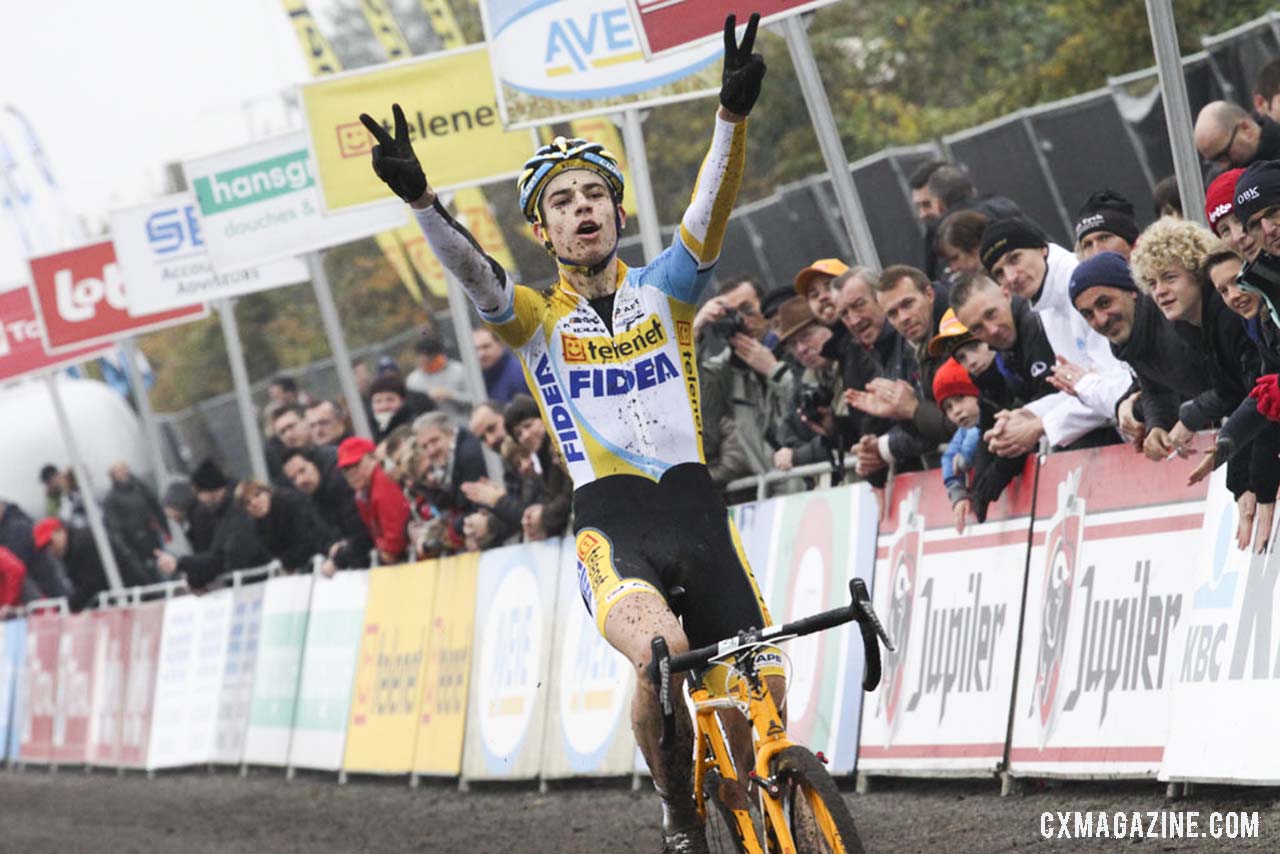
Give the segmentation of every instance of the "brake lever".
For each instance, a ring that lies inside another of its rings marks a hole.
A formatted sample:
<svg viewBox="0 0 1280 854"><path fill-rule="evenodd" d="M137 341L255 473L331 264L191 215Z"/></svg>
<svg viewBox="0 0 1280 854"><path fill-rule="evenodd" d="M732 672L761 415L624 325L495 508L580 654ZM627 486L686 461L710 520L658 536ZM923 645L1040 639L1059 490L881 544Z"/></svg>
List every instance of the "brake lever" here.
<svg viewBox="0 0 1280 854"><path fill-rule="evenodd" d="M874 611L870 597L865 582L859 578L853 578L850 583L850 589L853 597L856 614L855 618L860 624L868 620L889 652L895 652L896 648L883 625Z"/></svg>
<svg viewBox="0 0 1280 854"><path fill-rule="evenodd" d="M659 747L668 748L674 740L675 718L674 705L671 698L671 684L670 653L664 637L656 636L651 640L652 659L649 669L649 676L658 692L658 697L662 713L662 727Z"/></svg>

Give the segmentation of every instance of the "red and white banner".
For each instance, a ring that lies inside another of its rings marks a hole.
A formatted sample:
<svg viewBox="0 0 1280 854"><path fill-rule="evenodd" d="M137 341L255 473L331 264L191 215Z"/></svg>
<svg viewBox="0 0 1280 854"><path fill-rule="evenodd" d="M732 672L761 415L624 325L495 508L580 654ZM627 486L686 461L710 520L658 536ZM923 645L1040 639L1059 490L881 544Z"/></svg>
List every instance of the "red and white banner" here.
<svg viewBox="0 0 1280 854"><path fill-rule="evenodd" d="M1187 464L1152 465L1136 458L1129 447L1115 447L1050 455L1041 467L1026 600L1026 612L1010 754L1010 773L1027 776L1112 777L1154 777L1159 769L1169 731L1172 693L1185 625L1184 593L1201 537L1207 486L1186 487ZM1142 489L1133 489L1133 467L1143 466Z"/></svg>
<svg viewBox="0 0 1280 854"><path fill-rule="evenodd" d="M58 672L55 696L57 711L55 715L52 737L52 761L61 764L84 764L88 758L88 752L95 659L95 626L91 614L87 612L64 617L58 647Z"/></svg>
<svg viewBox="0 0 1280 854"><path fill-rule="evenodd" d="M57 711L58 646L63 617L59 613L35 613L27 619L27 635L23 673L25 704L21 721L19 757L24 762L52 762L54 721Z"/></svg>
<svg viewBox="0 0 1280 854"><path fill-rule="evenodd" d="M128 655L119 754L119 766L141 768L146 767L154 703L159 654L166 602L162 600L142 604L133 609L128 624Z"/></svg>
<svg viewBox="0 0 1280 854"><path fill-rule="evenodd" d="M878 690L864 700L857 768L864 773L992 773L1003 759L1014 674L1035 460L1030 459L1023 474L1008 487L1000 501L990 506L986 522L955 533L951 505L938 470L896 477L888 517L880 525L873 602L897 649L884 655L884 675Z"/></svg>
<svg viewBox="0 0 1280 854"><path fill-rule="evenodd" d="M626 0L646 58L650 58L681 48L721 37L726 17L734 13L739 27L744 26L754 11L760 13L762 24L832 4L837 0L754 0L750 3L739 0Z"/></svg>
<svg viewBox="0 0 1280 854"><path fill-rule="evenodd" d="M125 682L129 635L132 622L132 611L127 609L96 610L92 614L95 633L92 702L88 740L88 762L95 765L114 766L119 763L121 730L124 707Z"/></svg>
<svg viewBox="0 0 1280 854"><path fill-rule="evenodd" d="M52 254L30 259L32 276L31 297L43 326L42 332L46 347L51 353L60 354L92 344L100 344L201 318L208 314L204 304L139 316L129 314L125 284L111 241L103 241Z"/></svg>
<svg viewBox="0 0 1280 854"><path fill-rule="evenodd" d="M57 356L50 355L46 350L40 320L32 303L30 289L24 287L0 293L0 383L28 375L49 371L94 358L105 352L102 348L87 348L72 350Z"/></svg>

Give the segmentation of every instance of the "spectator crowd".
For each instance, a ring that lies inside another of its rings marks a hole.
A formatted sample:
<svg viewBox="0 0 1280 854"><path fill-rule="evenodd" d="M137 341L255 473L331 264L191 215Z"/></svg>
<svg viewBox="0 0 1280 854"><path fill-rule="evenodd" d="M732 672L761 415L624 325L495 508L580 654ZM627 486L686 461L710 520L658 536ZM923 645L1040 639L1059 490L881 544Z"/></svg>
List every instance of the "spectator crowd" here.
<svg viewBox="0 0 1280 854"><path fill-rule="evenodd" d="M724 276L694 316L706 462L731 501L755 496L742 479L808 467L773 490L786 493L853 476L882 488L891 472L935 469L951 500L956 530L981 520L1037 449L1065 450L1127 443L1153 464L1184 466L1193 484L1221 465L1238 508L1237 545L1263 551L1271 535L1280 468L1280 69L1280 60L1263 69L1250 109L1222 101L1204 106L1195 121L1194 142L1205 163L1207 228L1181 216L1177 193L1157 193L1154 223L1141 230L1134 205L1107 187L1082 187L1072 246L1059 246L1011 199L981 193L960 167L943 161L926 163L910 177L912 199L925 241L924 268L895 264L877 271L835 258L816 259L781 284L746 276ZM419 336L408 375L389 357L356 372L373 437L358 436L342 402L311 397L288 376L273 380L264 417L269 481L239 479L207 459L158 498L120 462L112 466L103 507L108 540L126 586L183 576L199 590L226 572L278 561L285 570L323 572L424 559L561 535L570 529L572 484L517 359L487 328L477 328L472 340L489 398L472 401L463 369L433 330ZM38 473L48 496L42 519L34 520L14 504L0 503L0 606L61 595L79 609L107 584L75 478L49 464ZM1208 445L1196 433L1219 427Z"/></svg>

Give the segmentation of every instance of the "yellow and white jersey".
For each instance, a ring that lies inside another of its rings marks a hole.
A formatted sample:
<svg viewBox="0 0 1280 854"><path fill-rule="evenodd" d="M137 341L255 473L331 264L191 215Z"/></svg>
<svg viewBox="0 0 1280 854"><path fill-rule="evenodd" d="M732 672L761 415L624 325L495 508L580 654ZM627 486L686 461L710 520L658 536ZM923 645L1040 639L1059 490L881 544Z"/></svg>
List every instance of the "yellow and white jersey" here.
<svg viewBox="0 0 1280 854"><path fill-rule="evenodd" d="M433 250L462 283L484 320L520 357L548 429L555 438L577 488L610 475L639 475L656 481L675 464L704 462L697 373L692 324L698 301L717 259L745 161L745 123L732 124L718 119L712 145L700 171L693 199L670 246L646 267L629 268L619 259L611 328L563 277L547 295L513 283L498 264L486 256L438 204L416 214Z"/></svg>

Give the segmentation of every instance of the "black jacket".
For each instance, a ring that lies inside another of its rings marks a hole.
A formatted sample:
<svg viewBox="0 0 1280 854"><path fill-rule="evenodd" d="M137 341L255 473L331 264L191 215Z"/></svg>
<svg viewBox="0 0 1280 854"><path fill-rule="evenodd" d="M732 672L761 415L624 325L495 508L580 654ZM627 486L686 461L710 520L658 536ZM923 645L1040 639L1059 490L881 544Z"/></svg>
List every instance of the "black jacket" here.
<svg viewBox="0 0 1280 854"><path fill-rule="evenodd" d="M1204 288L1200 327L1179 320L1174 327L1198 356L1200 364L1210 377L1214 389L1228 411L1234 410L1250 392L1260 371L1261 361L1258 347L1249 336L1243 320L1228 307L1214 288ZM1227 486L1238 499L1245 491L1253 491L1259 503L1272 503L1280 486L1280 466L1276 466L1280 443L1280 430L1267 430L1228 463ZM1195 422L1197 410L1185 404L1180 411L1180 419L1190 429L1201 429L1210 425Z"/></svg>
<svg viewBox="0 0 1280 854"><path fill-rule="evenodd" d="M310 558L316 554L327 556L329 549L339 538L338 534L322 517L307 497L291 489L277 489L271 496L270 509L265 517L255 520L257 534L266 550L289 571L310 570Z"/></svg>
<svg viewBox="0 0 1280 854"><path fill-rule="evenodd" d="M374 434L374 441L379 444L396 429L401 426L411 426L418 416L437 409L433 400L428 396L418 392L407 392L403 403L388 421L385 427L379 427L376 420L371 419L370 424Z"/></svg>
<svg viewBox="0 0 1280 854"><path fill-rule="evenodd" d="M153 561L154 551L164 547L167 521L160 503L150 489L135 477L131 476L125 482L113 482L103 501L104 523L112 533L131 549L135 557L145 563Z"/></svg>
<svg viewBox="0 0 1280 854"><path fill-rule="evenodd" d="M78 611L90 603L95 596L109 586L102 560L90 529L67 527L67 550L61 561L66 574L74 590L68 594L71 608ZM154 572L136 558L130 549L121 546L120 538L108 531L108 539L124 587L132 587L153 583L159 579ZM42 552L48 552L51 562L57 561L47 546Z"/></svg>
<svg viewBox="0 0 1280 854"><path fill-rule="evenodd" d="M223 499L212 511L215 525L209 548L202 552L178 558L177 570L185 574L191 587L198 590L206 587L219 575L236 570L258 567L270 562L271 556L258 537L255 522L234 500L235 482L229 482Z"/></svg>
<svg viewBox="0 0 1280 854"><path fill-rule="evenodd" d="M1138 386L1142 393L1141 408L1144 422L1148 429L1158 427L1169 431L1179 419L1179 407L1185 401L1191 401L1197 418L1206 421L1222 417L1229 410L1218 397L1209 372L1188 341L1162 313L1149 295L1142 293L1137 296L1132 333L1124 344L1111 344L1110 348L1114 355L1131 366L1136 373Z"/></svg>
<svg viewBox="0 0 1280 854"><path fill-rule="evenodd" d="M316 491L311 497L311 501L322 519L340 538L345 539L353 554L367 556L373 548L373 542L360 516L354 494L341 470L335 465L321 471L321 478Z"/></svg>

